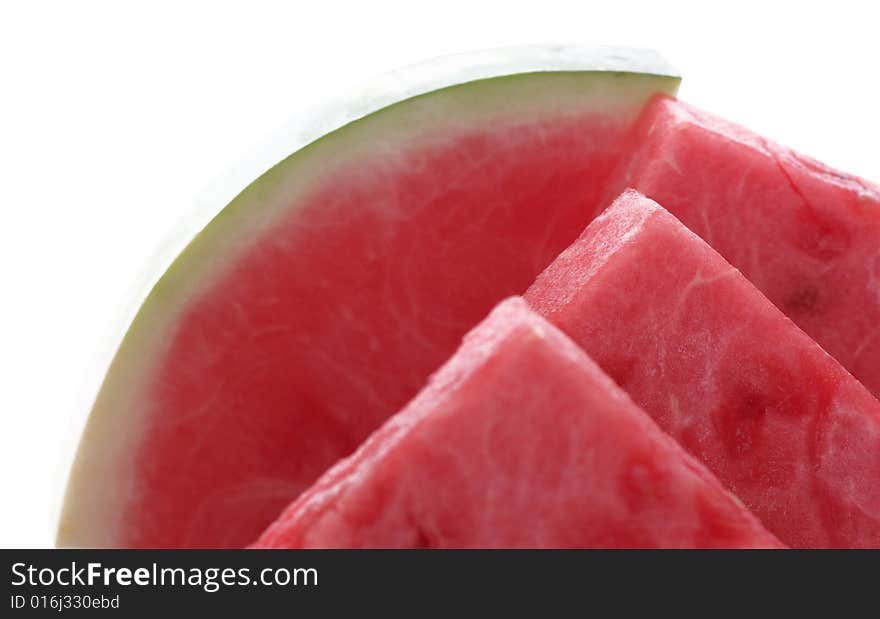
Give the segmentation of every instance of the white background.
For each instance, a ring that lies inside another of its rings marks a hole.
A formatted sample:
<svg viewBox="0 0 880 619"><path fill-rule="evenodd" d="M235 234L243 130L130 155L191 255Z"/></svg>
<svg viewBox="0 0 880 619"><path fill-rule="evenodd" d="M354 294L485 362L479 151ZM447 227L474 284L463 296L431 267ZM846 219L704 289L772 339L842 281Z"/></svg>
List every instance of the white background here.
<svg viewBox="0 0 880 619"><path fill-rule="evenodd" d="M611 43L656 48L678 67L685 79L679 96L836 166L880 182L880 119L880 41L875 2L728 3L499 1L311 2L32 2L0 1L0 331L0 547L51 546L65 475L84 419L148 263L180 219L245 157L302 109L319 104L383 71L439 54L521 43Z"/></svg>

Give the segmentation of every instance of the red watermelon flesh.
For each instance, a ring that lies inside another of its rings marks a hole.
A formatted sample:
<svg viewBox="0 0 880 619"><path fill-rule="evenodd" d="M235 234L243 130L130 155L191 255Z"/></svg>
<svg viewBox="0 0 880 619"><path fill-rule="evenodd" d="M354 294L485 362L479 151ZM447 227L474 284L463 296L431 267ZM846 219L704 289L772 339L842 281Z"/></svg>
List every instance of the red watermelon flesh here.
<svg viewBox="0 0 880 619"><path fill-rule="evenodd" d="M655 199L741 271L762 292L876 395L880 395L880 188L783 148L749 131L677 101L662 96L646 109L633 138L633 155L624 161L612 195L630 186Z"/></svg>
<svg viewBox="0 0 880 619"><path fill-rule="evenodd" d="M629 190L587 228L583 235L540 276L525 296L532 306L571 337L673 437L701 461L783 542L794 547L880 547L880 403L827 353L798 328L714 250L653 201Z"/></svg>
<svg viewBox="0 0 880 619"><path fill-rule="evenodd" d="M392 547L399 548L500 547L779 547L779 542L700 464L691 458L618 388L574 343L515 298L504 302L467 336L458 352L431 379L426 389L371 437L354 455L336 465L283 513L255 545L262 548Z"/></svg>
<svg viewBox="0 0 880 619"><path fill-rule="evenodd" d="M70 482L57 543L62 546L229 547L250 544L290 501L410 399L460 342L461 336L505 296L521 292L583 228L597 210L600 192L619 159L625 138L646 102L656 93L673 91L678 79L634 72L569 70L590 63L577 57L564 71L542 70L458 84L402 101L333 132L291 156L249 187L194 239L152 291L127 334L106 377L83 437Z"/></svg>

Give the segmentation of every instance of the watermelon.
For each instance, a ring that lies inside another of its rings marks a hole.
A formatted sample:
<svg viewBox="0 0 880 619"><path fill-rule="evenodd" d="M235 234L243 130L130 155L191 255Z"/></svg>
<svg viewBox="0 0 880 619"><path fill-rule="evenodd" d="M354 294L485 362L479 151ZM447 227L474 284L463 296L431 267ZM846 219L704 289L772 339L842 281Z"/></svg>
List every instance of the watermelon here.
<svg viewBox="0 0 880 619"><path fill-rule="evenodd" d="M775 304L879 397L880 393L880 187L835 170L684 103L662 96L646 109L632 138L632 156L625 158L609 191L614 194L630 186L655 199L732 263Z"/></svg>
<svg viewBox="0 0 880 619"><path fill-rule="evenodd" d="M431 379L427 387L348 458L337 464L285 511L255 544L259 548L642 547L777 547L780 543L710 474L658 428L570 339L529 309L520 297L505 301L466 336L460 349Z"/></svg>
<svg viewBox="0 0 880 619"><path fill-rule="evenodd" d="M532 306L571 337L668 433L709 468L783 543L795 547L880 547L880 403L847 371L771 303L729 263L658 204L633 191L627 191L585 230L584 234L538 277L526 296Z"/></svg>
<svg viewBox="0 0 880 619"><path fill-rule="evenodd" d="M146 297L108 370L85 429L71 475L58 534L59 546L136 547L236 547L251 543L291 500L417 393L428 375L456 349L462 335L502 298L523 291L592 218L639 113L656 93L674 93L679 81L653 55L626 51L543 48L442 60L440 81L424 78L430 71L420 66L415 80L393 78L390 98L372 90L364 105L347 107L351 121L291 155L249 186L192 240Z"/></svg>

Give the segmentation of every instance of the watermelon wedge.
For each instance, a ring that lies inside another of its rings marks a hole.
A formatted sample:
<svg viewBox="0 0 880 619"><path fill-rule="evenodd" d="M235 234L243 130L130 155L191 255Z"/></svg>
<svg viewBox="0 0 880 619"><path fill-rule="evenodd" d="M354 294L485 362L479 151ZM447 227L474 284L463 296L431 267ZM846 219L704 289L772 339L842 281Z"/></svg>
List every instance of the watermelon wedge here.
<svg viewBox="0 0 880 619"><path fill-rule="evenodd" d="M657 58L644 52L542 48L441 60L442 80L424 79L429 70L419 66L416 80L390 79L392 97L374 93L347 123L289 156L246 189L193 239L147 296L113 360L91 412L72 471L58 534L59 546L120 547L235 547L251 543L284 507L341 456L346 455L420 389L426 377L454 351L462 335L503 297L521 292L590 221L638 114L656 93L673 93L679 82Z"/></svg>
<svg viewBox="0 0 880 619"><path fill-rule="evenodd" d="M809 337L798 328L714 250L653 201L629 190L587 228L583 235L540 276L525 296L532 306L571 337L673 437L708 467L783 543L796 547L880 547L880 402Z"/></svg>
<svg viewBox="0 0 880 619"><path fill-rule="evenodd" d="M336 465L280 516L255 545L262 548L443 547L777 547L780 543L700 465L667 436L568 338L527 308L521 297L503 302L467 336L458 352L432 377L429 386L371 437L354 455Z"/></svg>
<svg viewBox="0 0 880 619"><path fill-rule="evenodd" d="M783 311L861 381L876 396L880 396L880 187L830 168L773 143L749 131L680 102L662 96L645 110L632 139L633 155L625 159L612 187L613 195L630 186L656 200L716 249Z"/></svg>

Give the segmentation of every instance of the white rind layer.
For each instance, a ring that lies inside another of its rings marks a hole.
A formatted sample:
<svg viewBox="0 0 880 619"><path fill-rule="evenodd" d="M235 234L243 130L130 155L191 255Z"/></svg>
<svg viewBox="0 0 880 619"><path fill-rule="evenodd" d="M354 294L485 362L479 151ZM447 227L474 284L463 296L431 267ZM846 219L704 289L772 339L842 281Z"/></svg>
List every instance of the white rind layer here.
<svg viewBox="0 0 880 619"><path fill-rule="evenodd" d="M229 202L240 190L272 165L324 135L400 101L452 86L500 76L540 72L570 72L593 71L635 73L677 78L678 72L654 50L611 46L530 45L492 49L442 56L404 67L381 75L341 96L335 102L322 104L310 110L304 110L214 183L203 208L212 214L221 206Z"/></svg>

